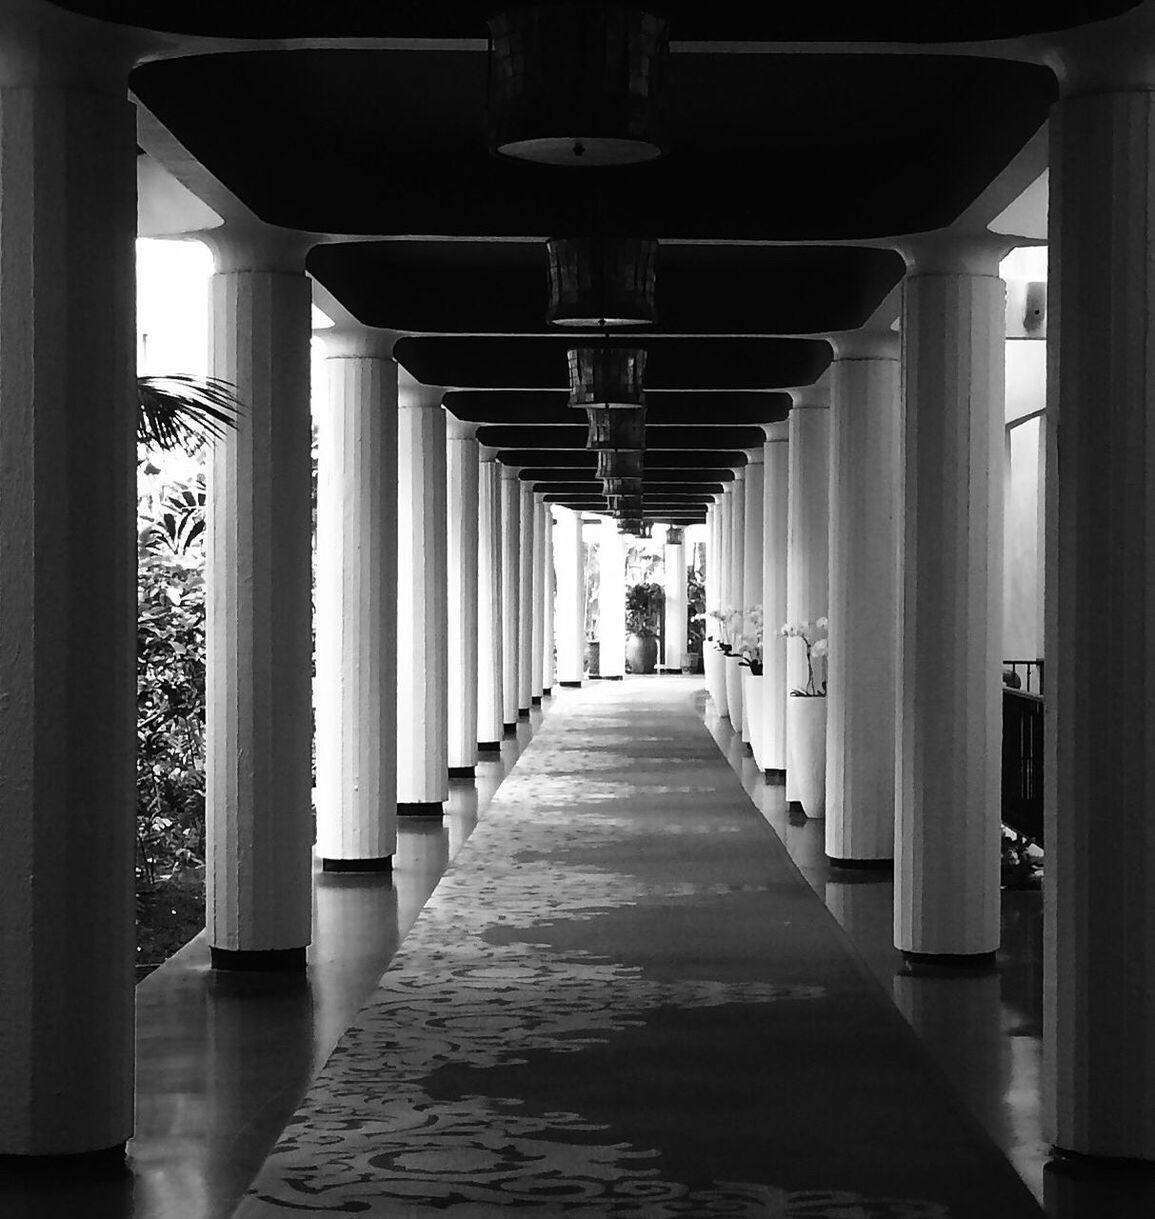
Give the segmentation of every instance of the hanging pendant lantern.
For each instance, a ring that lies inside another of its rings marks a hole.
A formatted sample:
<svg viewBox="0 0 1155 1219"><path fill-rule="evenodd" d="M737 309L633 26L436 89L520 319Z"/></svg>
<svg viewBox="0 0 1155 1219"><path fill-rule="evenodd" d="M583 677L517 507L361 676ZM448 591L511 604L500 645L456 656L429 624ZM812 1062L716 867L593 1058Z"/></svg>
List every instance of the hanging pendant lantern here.
<svg viewBox="0 0 1155 1219"><path fill-rule="evenodd" d="M586 447L591 450L612 449L645 449L645 409L591 407L586 410L589 426L589 433Z"/></svg>
<svg viewBox="0 0 1155 1219"><path fill-rule="evenodd" d="M547 242L550 294L547 321L555 325L603 329L610 327L650 325L656 322L655 297L655 265L657 242L652 238L553 238Z"/></svg>
<svg viewBox="0 0 1155 1219"><path fill-rule="evenodd" d="M567 404L571 407L637 408L645 405L643 382L646 360L645 349L600 345L568 349L570 396Z"/></svg>
<svg viewBox="0 0 1155 1219"><path fill-rule="evenodd" d="M604 449L598 451L597 477L602 479L615 478L627 478L642 479L644 471L644 452L640 450Z"/></svg>
<svg viewBox="0 0 1155 1219"><path fill-rule="evenodd" d="M667 149L660 113L668 47L668 26L665 17L623 4L564 2L513 6L493 13L488 20L490 35L487 112L489 145L491 153L547 164L586 167L640 163L662 156Z"/></svg>
<svg viewBox="0 0 1155 1219"><path fill-rule="evenodd" d="M684 545L684 527L676 526L668 526L665 537L665 543L669 545Z"/></svg>
<svg viewBox="0 0 1155 1219"><path fill-rule="evenodd" d="M643 491L643 479L635 476L614 476L603 479L603 493L610 498L623 496L641 498Z"/></svg>
<svg viewBox="0 0 1155 1219"><path fill-rule="evenodd" d="M652 535L652 523L636 517L619 518L618 524L619 534L627 534L635 536L641 539L649 539Z"/></svg>

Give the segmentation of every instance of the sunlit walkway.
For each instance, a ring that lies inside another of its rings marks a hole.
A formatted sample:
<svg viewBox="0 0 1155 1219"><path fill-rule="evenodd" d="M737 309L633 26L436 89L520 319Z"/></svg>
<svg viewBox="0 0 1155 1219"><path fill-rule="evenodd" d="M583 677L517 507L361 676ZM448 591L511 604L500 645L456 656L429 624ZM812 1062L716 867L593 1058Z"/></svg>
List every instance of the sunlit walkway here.
<svg viewBox="0 0 1155 1219"><path fill-rule="evenodd" d="M691 682L663 678L594 685L558 701L308 1094L239 1212L244 1216L336 1211L386 1215L496 1215L516 1206L540 1214L629 1215L728 1213L817 1216L856 1206L869 1215L1028 1215L1040 1212L1018 1176L973 1120L752 804L697 714Z"/></svg>

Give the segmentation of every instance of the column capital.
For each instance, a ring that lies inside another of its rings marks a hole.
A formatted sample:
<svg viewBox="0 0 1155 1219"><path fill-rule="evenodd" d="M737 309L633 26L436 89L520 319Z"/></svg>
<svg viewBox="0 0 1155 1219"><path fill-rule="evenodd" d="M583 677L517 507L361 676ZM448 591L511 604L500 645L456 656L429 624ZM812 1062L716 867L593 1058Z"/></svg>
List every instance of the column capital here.
<svg viewBox="0 0 1155 1219"><path fill-rule="evenodd" d="M305 256L315 242L315 238L298 232L259 224L247 225L227 224L223 227L206 231L199 235L213 254L216 273L255 272L276 272L305 275Z"/></svg>
<svg viewBox="0 0 1155 1219"><path fill-rule="evenodd" d="M898 332L890 330L859 330L832 335L829 340L833 346L835 361L877 359L899 360L901 351L901 341Z"/></svg>
<svg viewBox="0 0 1155 1219"><path fill-rule="evenodd" d="M393 347L397 337L393 332L366 327L342 326L324 332L319 336L324 344L327 359L362 358L391 360Z"/></svg>
<svg viewBox="0 0 1155 1219"><path fill-rule="evenodd" d="M0 88L45 87L86 90L125 97L129 74L137 61L139 45L127 28L85 17L47 5L7 2L0 13Z"/></svg>
<svg viewBox="0 0 1155 1219"><path fill-rule="evenodd" d="M762 446L757 446L741 450L747 455L747 465L753 464L760 465L764 463L764 452Z"/></svg>
<svg viewBox="0 0 1155 1219"><path fill-rule="evenodd" d="M817 409L829 409L830 395L828 380L825 376L813 385L792 388L788 391L792 401L792 410Z"/></svg>
<svg viewBox="0 0 1155 1219"><path fill-rule="evenodd" d="M935 233L903 239L896 246L907 264L907 276L934 275L967 275L997 278L1001 261L1015 244L1013 239L991 233L966 234Z"/></svg>
<svg viewBox="0 0 1155 1219"><path fill-rule="evenodd" d="M788 423L784 421L763 425L763 429L767 443L783 443L788 442Z"/></svg>
<svg viewBox="0 0 1155 1219"><path fill-rule="evenodd" d="M520 476L520 466L499 462L501 478L506 481L518 482Z"/></svg>
<svg viewBox="0 0 1155 1219"><path fill-rule="evenodd" d="M736 483L745 481L745 466L738 466L733 468L733 480L730 485L732 487Z"/></svg>
<svg viewBox="0 0 1155 1219"><path fill-rule="evenodd" d="M479 444L479 462L496 463L499 449L495 447L483 444Z"/></svg>
<svg viewBox="0 0 1155 1219"><path fill-rule="evenodd" d="M1057 35L1042 58L1057 76L1062 98L1096 93L1155 92L1155 16L1147 6L1111 21L1097 23Z"/></svg>
<svg viewBox="0 0 1155 1219"><path fill-rule="evenodd" d="M446 410L446 421L447 437L452 440L470 440L475 439L479 424L472 422L462 421Z"/></svg>

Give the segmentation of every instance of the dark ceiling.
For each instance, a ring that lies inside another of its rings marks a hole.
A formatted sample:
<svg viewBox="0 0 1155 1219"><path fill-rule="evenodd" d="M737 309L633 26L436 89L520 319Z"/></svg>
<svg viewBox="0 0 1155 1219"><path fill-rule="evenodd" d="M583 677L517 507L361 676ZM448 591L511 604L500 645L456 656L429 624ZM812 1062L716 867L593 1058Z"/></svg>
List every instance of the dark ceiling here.
<svg viewBox="0 0 1155 1219"><path fill-rule="evenodd" d="M685 0L665 0L650 7L669 16L673 38L687 40L800 41L891 41L936 42L1001 38L1051 31L1122 13L1137 5L1137 0L974 0L963 3L927 0L891 0L885 6L837 3L814 5L713 5ZM55 0L60 8L108 20L162 31L240 38L374 37L387 38L485 38L487 14L503 6L496 0L379 0L327 0L322 4L300 0L177 0Z"/></svg>
<svg viewBox="0 0 1155 1219"><path fill-rule="evenodd" d="M895 251L865 247L666 245L658 249L655 282L659 304L658 333L754 335L811 334L862 327L904 273L904 261ZM547 254L544 242L441 242L425 240L343 244L315 247L308 259L308 271L366 325L388 329L471 334L559 333L544 320L548 304Z"/></svg>
<svg viewBox="0 0 1155 1219"><path fill-rule="evenodd" d="M423 0L167 4L142 0L74 0L61 8L179 35L171 56L140 65L130 79L138 98L208 172L263 221L320 235L307 269L345 310L366 325L410 333L396 344L397 361L420 383L451 387L444 404L457 417L484 425L479 436L562 502L603 504L591 454L584 450L584 413L567 407L566 339L547 327L546 237L604 235L657 237L657 328L636 343L647 347L647 501L662 512L696 513L729 475L761 433L752 427L785 419L791 399L777 390L813 383L831 361L830 344L800 337L861 327L900 281L904 264L894 249L852 246L951 226L1043 125L1058 89L1050 70L1015 58L952 53L951 42L1026 36L1108 19L1137 7L1137 0L971 0L967 3L657 5L670 16L673 50L666 73L669 155L648 165L590 170L539 166L488 155L486 136L486 16L494 4ZM179 42L180 34L259 39L379 38L420 40L403 49L317 47L206 53L205 43ZM914 53L850 53L862 42L925 43ZM784 42L848 44L787 54Z"/></svg>
<svg viewBox="0 0 1155 1219"><path fill-rule="evenodd" d="M318 232L380 235L543 238L597 232L692 240L795 241L869 238L938 228L954 221L1042 124L1057 92L1053 74L1038 65L972 57L888 55L673 54L667 75L672 152L661 161L607 170L545 167L489 156L484 129L486 62L485 52L298 50L189 57L144 64L130 78L136 94L206 168L269 224Z"/></svg>

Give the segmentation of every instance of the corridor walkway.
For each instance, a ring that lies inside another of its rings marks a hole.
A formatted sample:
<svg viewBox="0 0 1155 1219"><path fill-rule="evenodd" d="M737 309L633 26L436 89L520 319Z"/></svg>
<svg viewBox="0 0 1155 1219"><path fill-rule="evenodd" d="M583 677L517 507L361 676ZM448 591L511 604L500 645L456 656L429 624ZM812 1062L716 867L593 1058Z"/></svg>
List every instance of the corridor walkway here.
<svg viewBox="0 0 1155 1219"><path fill-rule="evenodd" d="M855 1215L912 1219L1041 1213L1017 1175L967 1113L750 801L696 712L685 682L655 679L593 685L559 699L426 907L390 967L310 1089L238 1213L243 1219L296 1213L497 1216L505 1213L634 1216L729 1214L788 1216Z"/></svg>

